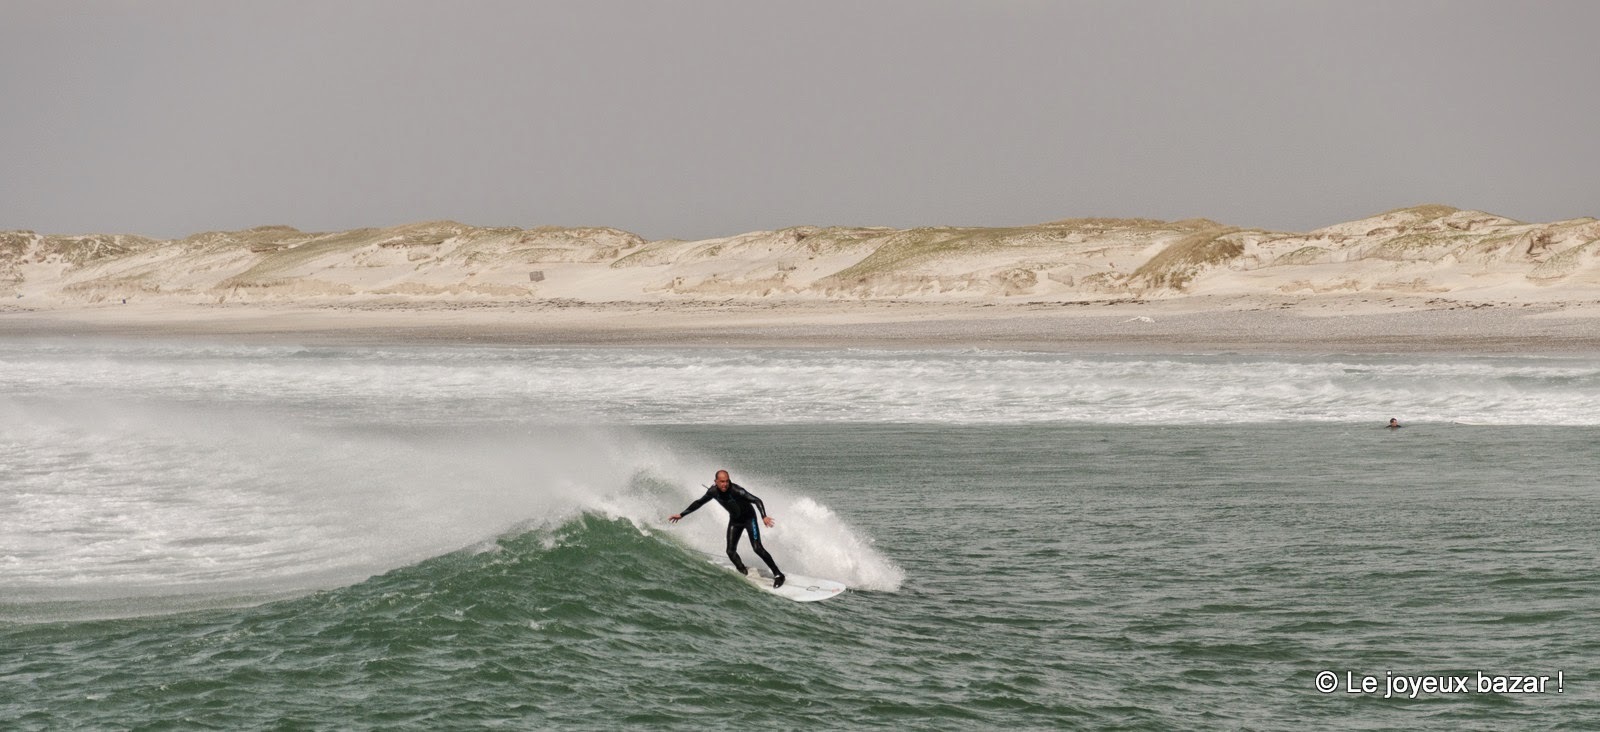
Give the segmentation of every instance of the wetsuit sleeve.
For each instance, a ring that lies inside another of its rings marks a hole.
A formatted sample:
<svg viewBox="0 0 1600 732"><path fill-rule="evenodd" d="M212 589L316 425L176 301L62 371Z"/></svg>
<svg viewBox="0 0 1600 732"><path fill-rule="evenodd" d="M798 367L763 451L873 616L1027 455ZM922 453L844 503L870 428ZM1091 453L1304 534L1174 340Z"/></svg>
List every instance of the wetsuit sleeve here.
<svg viewBox="0 0 1600 732"><path fill-rule="evenodd" d="M684 510L680 514L680 516L686 516L701 507L713 497L712 491L716 488L712 488L700 498L694 501Z"/></svg>
<svg viewBox="0 0 1600 732"><path fill-rule="evenodd" d="M765 511L764 504L761 499L740 486L738 488L745 498L749 499L755 506L762 518L768 517Z"/></svg>

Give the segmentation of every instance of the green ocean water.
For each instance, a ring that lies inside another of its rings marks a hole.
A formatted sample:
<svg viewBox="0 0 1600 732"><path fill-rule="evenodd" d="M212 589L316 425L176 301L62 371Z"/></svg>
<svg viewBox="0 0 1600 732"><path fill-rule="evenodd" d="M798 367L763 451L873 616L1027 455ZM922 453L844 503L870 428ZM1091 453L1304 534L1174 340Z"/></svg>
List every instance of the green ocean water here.
<svg viewBox="0 0 1600 732"><path fill-rule="evenodd" d="M1597 427L1415 425L1394 433L1368 424L1237 424L1200 425L794 424L652 425L638 428L650 444L760 470L744 484L760 496L765 483L789 486L767 500L780 525L799 510L796 495L826 507L904 574L893 589L856 589L825 603L798 604L765 594L706 562L686 541L720 535L723 520L714 505L671 529L600 511L579 511L554 523L516 525L490 540L408 563L367 579L260 604L116 618L50 620L48 600L0 625L0 727L7 729L840 729L1600 729L1600 529ZM1550 675L1543 694L1431 693L1412 699L1316 689L1318 672L1361 675ZM690 493L649 471L634 471L623 490L672 506ZM775 531L768 542L780 564L796 555L804 538Z"/></svg>
<svg viewBox="0 0 1600 732"><path fill-rule="evenodd" d="M991 351L865 351L293 346L69 340L0 341L0 730L745 729L1599 729L1600 459L1600 362L1583 358L1038 354ZM706 560L720 549L725 519L716 505L669 526L719 467L762 498L778 523L763 538L786 571L843 580L852 590L822 603L799 604L767 594ZM1525 693L1509 693L1510 677L1545 678Z"/></svg>

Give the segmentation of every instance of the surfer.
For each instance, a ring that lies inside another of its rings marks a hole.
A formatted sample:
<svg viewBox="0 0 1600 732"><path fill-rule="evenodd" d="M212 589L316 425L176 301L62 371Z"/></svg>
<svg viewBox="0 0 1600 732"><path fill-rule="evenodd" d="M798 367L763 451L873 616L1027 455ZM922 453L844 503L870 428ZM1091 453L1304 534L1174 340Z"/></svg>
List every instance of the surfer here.
<svg viewBox="0 0 1600 732"><path fill-rule="evenodd" d="M786 579L762 544L757 519L758 512L762 523L769 527L774 525L773 519L766 515L763 501L732 481L727 470L718 470L715 475L713 486L702 496L694 501L682 512L668 517L669 522L674 523L714 499L729 513L726 551L736 570L744 574L749 574L736 549L741 535L747 530L750 535L750 543L754 551L773 572L774 588L783 586Z"/></svg>
<svg viewBox="0 0 1600 732"><path fill-rule="evenodd" d="M1391 418L1386 428L1389 429L1398 429L1404 427L1397 420L1396 418Z"/></svg>

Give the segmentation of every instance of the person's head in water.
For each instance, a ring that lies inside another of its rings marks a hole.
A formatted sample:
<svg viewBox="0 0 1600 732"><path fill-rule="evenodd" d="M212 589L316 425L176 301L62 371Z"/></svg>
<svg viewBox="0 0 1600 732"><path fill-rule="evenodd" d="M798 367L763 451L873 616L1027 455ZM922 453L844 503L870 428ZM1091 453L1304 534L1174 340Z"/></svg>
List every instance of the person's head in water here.
<svg viewBox="0 0 1600 732"><path fill-rule="evenodd" d="M1390 418L1388 426L1391 427L1398 427L1400 426L1396 418Z"/></svg>
<svg viewBox="0 0 1600 732"><path fill-rule="evenodd" d="M731 484L731 480L728 471L724 470L718 470L714 477L714 485L719 491L726 492Z"/></svg>

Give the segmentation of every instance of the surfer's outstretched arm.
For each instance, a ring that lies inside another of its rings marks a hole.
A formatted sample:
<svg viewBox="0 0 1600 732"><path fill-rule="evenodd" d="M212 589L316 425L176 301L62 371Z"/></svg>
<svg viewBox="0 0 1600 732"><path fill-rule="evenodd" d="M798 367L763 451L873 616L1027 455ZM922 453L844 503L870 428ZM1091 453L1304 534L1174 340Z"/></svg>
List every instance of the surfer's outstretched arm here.
<svg viewBox="0 0 1600 732"><path fill-rule="evenodd" d="M713 488L708 490L706 494L693 502L684 510L680 513L668 517L669 522L675 522L701 507L713 497L712 493L715 489Z"/></svg>

